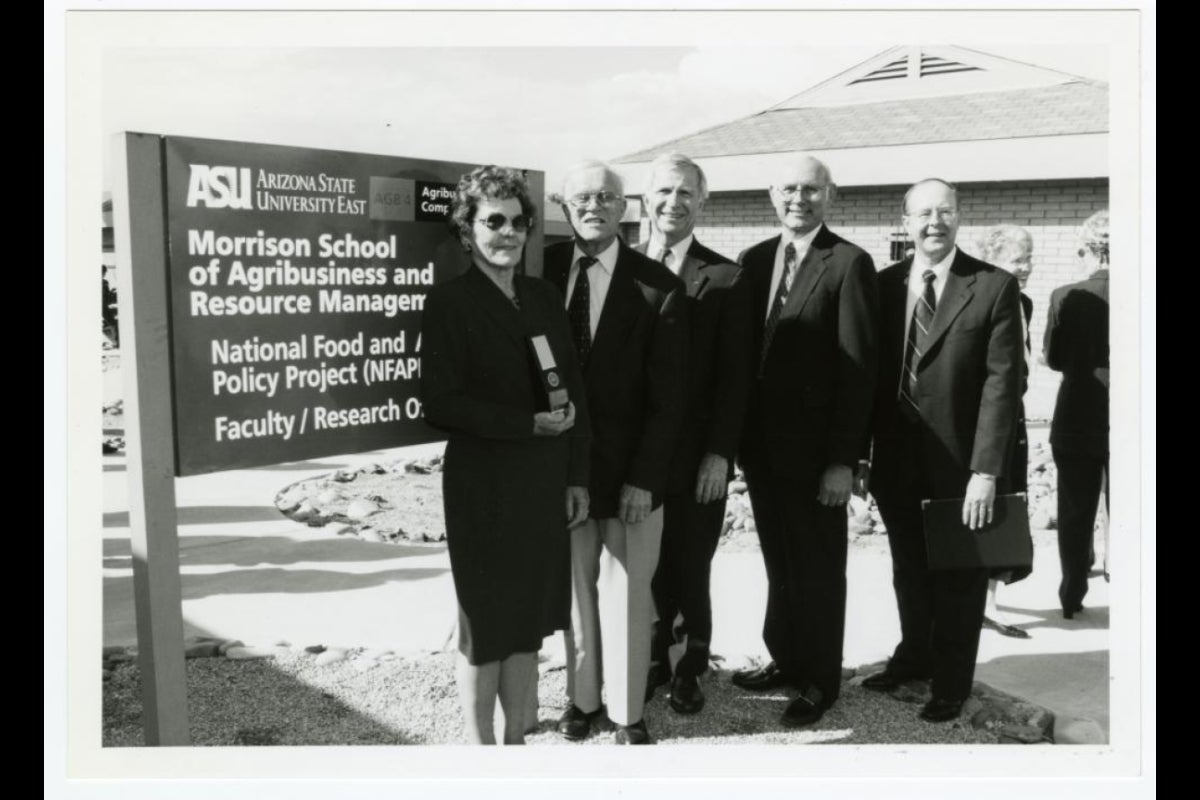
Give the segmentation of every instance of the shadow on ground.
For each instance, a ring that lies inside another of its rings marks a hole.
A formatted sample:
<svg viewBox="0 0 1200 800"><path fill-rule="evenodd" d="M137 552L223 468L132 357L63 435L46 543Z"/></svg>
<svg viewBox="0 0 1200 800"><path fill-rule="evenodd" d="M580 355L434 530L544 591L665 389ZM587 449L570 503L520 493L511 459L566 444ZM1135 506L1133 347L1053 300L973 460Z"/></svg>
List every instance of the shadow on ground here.
<svg viewBox="0 0 1200 800"><path fill-rule="evenodd" d="M437 555L446 549L444 544L415 545L369 543L350 536L316 540L297 540L283 536L244 537L212 535L208 536L187 536L180 539L180 565L187 566L228 565L242 567L252 567L264 564L280 565L315 562L375 562L409 557ZM106 538L103 542L104 567L109 568L131 567L131 544L127 538Z"/></svg>
<svg viewBox="0 0 1200 800"><path fill-rule="evenodd" d="M423 743L420 734L398 725L388 725L357 709L335 689L311 685L274 660L236 661L220 658L199 658L186 660L186 683L190 741L195 746L344 745L394 745ZM131 747L144 745L140 673L135 660L113 664L112 677L102 685L102 747Z"/></svg>

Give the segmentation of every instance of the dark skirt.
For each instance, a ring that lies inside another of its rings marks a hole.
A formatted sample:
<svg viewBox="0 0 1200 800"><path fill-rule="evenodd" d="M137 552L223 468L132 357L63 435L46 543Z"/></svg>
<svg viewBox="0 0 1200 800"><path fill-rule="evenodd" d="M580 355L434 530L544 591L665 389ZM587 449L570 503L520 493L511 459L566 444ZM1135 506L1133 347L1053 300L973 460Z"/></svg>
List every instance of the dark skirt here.
<svg viewBox="0 0 1200 800"><path fill-rule="evenodd" d="M537 437L515 441L458 436L449 441L444 462L443 489L449 556L460 610L459 647L473 666L504 659L514 653L537 652L545 636L568 627L570 604L569 535L566 525L565 499L568 445L566 437Z"/></svg>

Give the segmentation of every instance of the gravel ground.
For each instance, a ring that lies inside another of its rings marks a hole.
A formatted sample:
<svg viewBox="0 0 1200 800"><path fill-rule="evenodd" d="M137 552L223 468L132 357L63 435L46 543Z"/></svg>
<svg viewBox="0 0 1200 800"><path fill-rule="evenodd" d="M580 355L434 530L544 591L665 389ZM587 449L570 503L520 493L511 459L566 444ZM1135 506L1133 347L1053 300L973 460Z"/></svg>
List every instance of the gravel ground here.
<svg viewBox="0 0 1200 800"><path fill-rule="evenodd" d="M268 659L239 661L223 658L199 658L186 661L192 743L199 746L260 745L378 745L463 743L463 725L453 678L453 654L440 653L418 658L390 658L364 671L358 653L339 663L319 666L314 655L290 652ZM953 723L928 724L917 717L920 706L845 683L840 700L814 728L798 731L783 729L778 720L790 696L784 692L755 694L733 687L726 671L711 671L702 680L708 702L701 714L687 718L670 711L662 688L647 707L646 722L658 744L886 744L890 743L991 744L999 741L995 732L971 727L969 712ZM140 684L135 663L116 663L102 694L103 744L106 748L142 745ZM526 738L529 744L571 746L553 730L565 706L565 671L561 665L543 663L539 691L539 730ZM584 744L611 744L613 727L606 719Z"/></svg>

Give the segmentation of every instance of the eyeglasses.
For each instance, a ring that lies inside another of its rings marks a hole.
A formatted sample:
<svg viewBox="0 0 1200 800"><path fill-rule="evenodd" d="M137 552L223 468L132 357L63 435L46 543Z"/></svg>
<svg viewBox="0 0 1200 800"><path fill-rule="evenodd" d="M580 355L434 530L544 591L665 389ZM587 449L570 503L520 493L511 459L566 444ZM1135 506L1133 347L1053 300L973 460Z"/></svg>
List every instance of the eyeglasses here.
<svg viewBox="0 0 1200 800"><path fill-rule="evenodd" d="M957 218L959 213L957 209L945 207L934 209L926 209L906 214L906 216L916 219L922 223L926 223L935 217L948 221L953 221Z"/></svg>
<svg viewBox="0 0 1200 800"><path fill-rule="evenodd" d="M480 223L492 231L500 231L507 225L511 224L512 229L517 233L526 233L532 227L532 220L531 216L523 214L515 216L511 220L503 214L498 213L494 213L484 218L479 218L474 221Z"/></svg>
<svg viewBox="0 0 1200 800"><path fill-rule="evenodd" d="M828 185L787 185L789 186L775 187L775 191L784 199L791 200L798 197L813 198L819 197L828 187Z"/></svg>
<svg viewBox="0 0 1200 800"><path fill-rule="evenodd" d="M574 194L566 200L572 206L578 208L584 208L590 205L593 201L598 205L607 207L613 205L623 198L618 194L604 190L596 192Z"/></svg>

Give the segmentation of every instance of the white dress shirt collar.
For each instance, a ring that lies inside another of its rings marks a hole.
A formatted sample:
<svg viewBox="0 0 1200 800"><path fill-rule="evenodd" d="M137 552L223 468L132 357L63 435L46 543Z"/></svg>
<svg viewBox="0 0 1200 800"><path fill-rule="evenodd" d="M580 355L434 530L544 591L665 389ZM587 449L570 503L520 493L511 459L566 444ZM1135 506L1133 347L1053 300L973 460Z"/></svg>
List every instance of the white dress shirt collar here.
<svg viewBox="0 0 1200 800"><path fill-rule="evenodd" d="M670 248L671 257L666 264L676 275L679 275L686 258L687 253L694 239L694 234L690 234ZM653 233L647 247L647 256L657 260L661 254L664 246L664 240L658 233Z"/></svg>
<svg viewBox="0 0 1200 800"><path fill-rule="evenodd" d="M596 257L598 264L592 266L600 266L610 277L615 267L619 251L619 240L615 238L609 246ZM577 267L579 260L587 256L580 248L577 243L574 248L573 257L571 262L573 270Z"/></svg>

